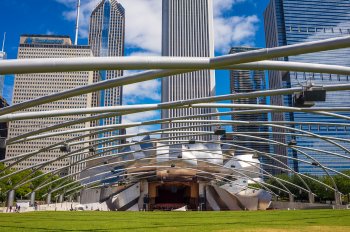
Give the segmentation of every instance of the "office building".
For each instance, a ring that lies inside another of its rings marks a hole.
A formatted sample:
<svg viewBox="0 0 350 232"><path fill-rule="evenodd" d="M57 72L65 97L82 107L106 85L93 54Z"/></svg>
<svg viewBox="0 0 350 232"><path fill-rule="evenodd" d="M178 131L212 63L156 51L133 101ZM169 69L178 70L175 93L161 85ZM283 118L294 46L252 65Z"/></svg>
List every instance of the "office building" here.
<svg viewBox="0 0 350 232"><path fill-rule="evenodd" d="M5 77L4 75L0 75L0 96L3 96L4 86ZM0 60L2 60L6 59L6 54L3 50L1 51L0 52Z"/></svg>
<svg viewBox="0 0 350 232"><path fill-rule="evenodd" d="M86 71L80 72L64 72L16 75L14 85L13 104L15 104L71 89L87 85L92 83L93 72ZM69 36L27 35L21 35L18 53L18 59L47 58L60 58L89 57L93 55L89 46L74 46ZM86 115L73 115L64 117L54 117L42 119L33 119L14 121L9 123L9 139L23 134L67 121L77 120ZM48 146L85 134L87 132L83 132L74 134L58 136L25 142L7 146L6 158L11 158L41 149ZM91 107L91 94L87 94L34 107L23 111L24 112L58 110L63 109L86 108ZM18 169L23 169L39 163L52 160L65 154L58 149L40 153L15 166ZM85 153L78 156L74 156L60 160L49 165L42 169L44 172L51 171L56 169L73 163L85 157ZM75 173L83 168L84 164L74 166L69 170L62 171L61 176L71 172ZM88 122L85 124L80 124L64 128L64 130L84 128L89 126ZM70 147L72 151L84 147L83 144Z"/></svg>
<svg viewBox="0 0 350 232"><path fill-rule="evenodd" d="M0 124L0 160L1 160L5 159L6 147L6 145L5 141L8 135L8 123L4 122L3 122L1 123ZM10 105L7 102L4 98L0 96L0 109L6 107Z"/></svg>
<svg viewBox="0 0 350 232"><path fill-rule="evenodd" d="M124 55L125 27L125 11L121 4L114 0L102 0L95 8L92 13L90 19L89 44L95 57L122 56ZM92 105L95 107L114 106L122 105L122 87L117 87L97 92L99 93L93 93ZM94 82L96 82L113 79L123 76L123 71L117 70L119 71L100 71L94 72ZM93 125L101 125L99 126L117 124L121 123L121 116L99 120L99 122L94 122ZM119 134L120 134L119 130L110 133L106 133L102 136L106 137Z"/></svg>
<svg viewBox="0 0 350 232"><path fill-rule="evenodd" d="M214 57L213 13L213 4L212 0L193 0L189 1L177 0L162 0L162 55L165 56L190 57ZM189 99L193 99L207 97L215 95L215 71L205 70L195 72L162 78L162 102L169 102ZM162 111L162 118L177 118L183 116L192 115L207 114L213 112L212 109L200 109L168 109ZM211 125L200 127L192 127L189 131L212 131ZM192 125L186 124L171 124L164 124L162 128L171 128ZM200 139L210 140L210 136L201 136ZM201 119L211 119L207 117Z"/></svg>
<svg viewBox="0 0 350 232"><path fill-rule="evenodd" d="M267 47L273 47L344 36L349 36L350 32L350 2L346 0L271 0L264 14L265 24L266 43ZM318 86L333 84L349 84L349 76L329 74L294 72L281 72L273 71L269 73L269 84L271 89L289 88L312 83ZM302 62L350 66L350 49L341 49L339 50L322 52L282 58L281 60L298 62ZM295 138L298 145L315 149L320 149L341 154L345 154L343 150L330 143L317 139L302 137L276 135L278 140L285 143L288 143ZM299 113L273 113L272 119L278 121L282 120L300 122L319 122L348 123L344 120L325 116ZM350 139L350 127L306 125L297 124L295 127L320 135ZM339 171L343 170L350 169L350 164L349 160L335 157L321 152L317 152L308 150L303 150L328 167ZM350 98L350 91L343 92L331 92L327 93L326 102L316 102L316 107L343 107L350 106L350 102L344 99ZM318 175L323 175L325 174L321 168L300 162L295 161L293 162L289 161L289 165L296 171ZM287 96L281 97L277 96L271 98L272 105L278 105L293 106L293 96ZM309 160L301 153L288 149L288 156L296 158ZM339 143L349 149L349 144ZM277 150L277 153L286 154L285 151ZM283 130L275 130L275 132L283 132ZM349 113L339 113L349 116Z"/></svg>
<svg viewBox="0 0 350 232"><path fill-rule="evenodd" d="M266 81L265 72L261 70L255 70L251 71L247 70L230 70L230 92L233 94L245 93L266 90ZM255 125L236 125L232 127L233 132L241 133L249 136L256 136L264 138L269 138L268 134L269 128L265 126ZM262 152L270 153L270 145L260 143L265 141L248 137L234 136L233 141L239 145ZM232 120L239 121L248 121L252 122L256 121L263 122L268 122L268 113L256 113L252 114L232 114ZM266 105L267 102L266 97L260 97L258 98L250 98L234 100L232 103L239 104L259 104ZM255 50L258 48L240 47L232 47L229 54L233 54ZM234 155L240 155L248 153L252 153L246 150L238 149L237 150ZM262 165L266 163L269 164L273 161L261 156ZM269 166L262 166L267 171L273 174L273 169Z"/></svg>

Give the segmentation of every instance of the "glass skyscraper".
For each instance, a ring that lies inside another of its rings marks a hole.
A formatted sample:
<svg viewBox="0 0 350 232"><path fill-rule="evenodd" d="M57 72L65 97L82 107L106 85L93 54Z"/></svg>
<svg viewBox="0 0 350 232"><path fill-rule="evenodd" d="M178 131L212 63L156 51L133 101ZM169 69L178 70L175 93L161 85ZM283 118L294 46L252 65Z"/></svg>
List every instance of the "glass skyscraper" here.
<svg viewBox="0 0 350 232"><path fill-rule="evenodd" d="M120 56L124 56L125 26L125 11L121 4L114 0L102 0L93 11L90 18L89 43L93 52L93 55L97 57ZM113 106L122 105L122 87L117 87L98 92L93 94L92 103L93 107ZM104 81L117 78L123 75L123 71L117 70L113 71L104 71L94 72L94 82ZM98 122L94 122L93 125L98 124L99 126L117 124L121 123L121 117L112 117L114 118L102 119ZM118 130L110 133L105 133L105 137L119 134Z"/></svg>
<svg viewBox="0 0 350 232"><path fill-rule="evenodd" d="M257 91L266 90L266 79L265 72L260 70L253 71L245 70L231 70L230 73L230 91L232 94L239 93L247 93ZM264 138L269 138L268 134L269 128L265 126L251 125L248 126L244 125L237 125L233 127L233 132L244 133L254 136L260 136ZM257 140L247 137L236 136L238 137L234 137L234 141L237 142L239 141L239 145L256 150L269 153L270 152L270 148L269 144L262 144L258 142L267 142L265 141ZM268 113L260 113L258 114L236 114L232 115L232 120L243 121L268 121ZM258 98L251 98L234 100L233 103L240 104L261 104L266 105L267 101L266 97L260 97ZM240 47L234 47L230 49L230 54L232 54L254 50L258 48ZM273 174L274 169L269 166L262 166L265 170ZM262 163L266 163L271 164L272 160L262 157ZM240 155L248 152L237 150L235 154Z"/></svg>
<svg viewBox="0 0 350 232"><path fill-rule="evenodd" d="M273 47L344 36L350 35L350 0L271 0L264 14L265 24L266 43L267 47ZM307 84L312 82L316 85L343 84L350 81L348 76L314 73L292 72L283 72L271 71L269 74L269 84L271 89L288 88ZM281 60L300 62L327 64L350 66L350 49L336 50L282 58ZM348 123L348 121L325 116L308 114L294 113L273 113L272 119L278 121L284 120L288 121L303 122ZM325 125L306 125L296 124L295 128L300 129L324 136L350 139L350 127ZM337 157L317 151L302 149L302 150L318 160L322 164L339 171L343 170L350 169L350 161L346 159ZM348 153L336 146L324 141L307 137L295 137L298 145L314 149L320 149L344 155L350 156ZM350 96L350 91L343 92L328 92L326 102L316 102L316 107L327 107L350 106L349 100ZM308 173L316 175L324 175L323 169L301 162L289 161L289 165L302 173ZM292 96L288 96L278 97L271 97L271 104L289 106L293 105ZM288 156L307 160L313 162L302 154L288 149ZM280 135L274 138L280 141L288 143L295 136L289 136L285 137ZM279 147L280 150L276 149L277 153L286 154L285 148ZM337 142L349 149L350 147L348 143ZM340 113L349 117L350 113Z"/></svg>
<svg viewBox="0 0 350 232"><path fill-rule="evenodd" d="M5 77L4 75L0 75L0 96L3 96L4 83ZM0 60L2 60L6 59L6 53L4 51L0 51Z"/></svg>

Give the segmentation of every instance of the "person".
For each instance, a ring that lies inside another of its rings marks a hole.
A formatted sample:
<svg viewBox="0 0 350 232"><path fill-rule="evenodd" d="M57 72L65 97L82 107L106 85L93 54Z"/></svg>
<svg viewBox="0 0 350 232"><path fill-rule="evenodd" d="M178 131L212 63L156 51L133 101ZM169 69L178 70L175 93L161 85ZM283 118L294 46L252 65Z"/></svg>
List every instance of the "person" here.
<svg viewBox="0 0 350 232"><path fill-rule="evenodd" d="M21 206L19 204L18 207L17 212L20 213Z"/></svg>
<svg viewBox="0 0 350 232"><path fill-rule="evenodd" d="M10 210L10 214L12 211L12 206L10 206L9 208Z"/></svg>

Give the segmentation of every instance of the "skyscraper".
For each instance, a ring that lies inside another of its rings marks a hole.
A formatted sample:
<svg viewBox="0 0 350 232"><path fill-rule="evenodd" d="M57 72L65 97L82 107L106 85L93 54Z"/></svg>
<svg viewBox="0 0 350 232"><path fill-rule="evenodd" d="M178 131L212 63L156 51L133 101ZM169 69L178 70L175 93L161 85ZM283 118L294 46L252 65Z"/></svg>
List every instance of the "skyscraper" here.
<svg viewBox="0 0 350 232"><path fill-rule="evenodd" d="M0 75L0 96L4 96L3 95L4 81L5 77L4 75ZM3 50L1 51L0 52L0 60L2 60L6 59L6 54Z"/></svg>
<svg viewBox="0 0 350 232"><path fill-rule="evenodd" d="M92 13L90 19L89 42L94 56L98 57L119 56L124 56L125 26L125 11L121 4L114 0L102 0L95 8ZM106 106L113 106L122 105L122 87L117 87L94 93L93 96L92 105L101 107ZM97 82L117 78L123 75L123 71L104 71L94 72L94 82ZM121 117L115 117L101 120L97 124L101 125L121 124ZM116 134L120 133L116 131L111 133L107 133L103 136L117 135Z"/></svg>
<svg viewBox="0 0 350 232"><path fill-rule="evenodd" d="M5 159L6 149L6 141L8 134L8 124L7 122L4 122L0 123L0 160L1 160ZM1 96L0 97L0 109L9 106L9 105L5 99Z"/></svg>
<svg viewBox="0 0 350 232"><path fill-rule="evenodd" d="M346 0L271 0L264 14L265 22L265 30L267 47L272 47L343 36L348 36L350 33L350 2ZM313 73L291 72L279 72L273 71L269 73L269 80L270 88L274 89L281 88L289 88L306 84L311 82L317 85L339 84L348 83L350 81L348 76ZM282 60L293 61L350 66L350 49L343 49L331 51L282 58ZM282 120L300 122L342 122L347 123L345 120L332 118L318 115L316 120L314 115L298 113L276 113L271 115L273 120L281 121ZM296 128L305 130L320 135L350 139L350 127L303 125L295 125ZM306 150L304 151L316 158L323 164L331 168L338 170L350 169L350 164L349 160L335 157L319 152ZM327 93L327 98L326 102L317 102L315 106L324 107L350 106L350 102L344 99L350 98L350 91L345 92L337 92ZM344 154L344 150L326 142L311 138L304 138L296 137L298 145L313 148ZM289 164L297 171L319 175L324 175L322 169L300 162L293 161ZM293 96L277 97L271 97L272 105L280 105L293 106ZM292 157L310 160L303 155L289 149L287 154ZM292 136L279 136L278 139L287 143L294 137ZM350 116L350 113L340 113L344 115ZM345 147L349 148L349 145L341 143Z"/></svg>
<svg viewBox="0 0 350 232"><path fill-rule="evenodd" d="M213 5L212 0L162 0L162 56L193 57L214 57L213 15ZM208 70L204 70L195 72L162 78L162 102L166 102L207 97L215 95L215 75L214 71ZM162 111L162 118L175 118L188 115L194 115L211 113L212 109L168 109ZM163 128L171 128L189 125L190 124L170 124L163 125ZM191 130L202 131L210 131L213 129L209 126L198 128L191 128ZM201 137L204 139L209 139L209 137Z"/></svg>
<svg viewBox="0 0 350 232"><path fill-rule="evenodd" d="M65 72L16 75L14 85L13 104L19 103L66 90L84 86L92 83L93 72L87 71L81 72ZM93 55L89 46L77 46L73 45L69 36L25 35L21 35L18 53L18 59L45 58L60 58L89 57ZM55 117L44 119L31 119L19 121L14 121L9 123L8 136L12 138L28 132L40 129L67 121L76 120L86 115L74 115L63 117ZM6 158L11 158L41 149L48 146L85 134L86 132L58 136L25 142L7 146ZM43 111L64 109L85 108L91 107L91 94L87 94L34 107L26 110L24 112L37 111ZM23 162L16 165L17 169L27 168L33 165L58 158L64 154L58 148L50 151L40 153ZM85 157L85 155L77 155L57 161L43 168L44 172L51 171L72 163ZM81 164L72 167L70 170L65 170L60 174L74 173L84 168L85 164ZM65 130L89 127L89 123L67 127ZM73 151L84 147L84 145L76 145L71 148Z"/></svg>
<svg viewBox="0 0 350 232"><path fill-rule="evenodd" d="M239 93L248 93L250 92L266 90L265 72L258 70L254 71L242 70L231 70L230 73L230 91L232 94ZM237 125L233 127L233 132L243 133L248 133L248 135L258 136L264 138L268 138L268 134L269 128L265 126L253 125L246 126L244 125ZM270 148L269 144L262 144L258 142L264 142L264 141L251 138L247 137L241 137L235 136L234 139L235 142L239 142L238 146L239 145L256 150L269 153L270 152ZM268 121L268 113L259 113L257 114L236 114L232 115L232 120L241 121ZM257 98L251 98L234 100L233 103L240 104L258 104L267 105L266 97L261 97ZM230 49L230 54L232 54L254 50L258 48L240 47L234 47ZM262 156L262 163L266 163L271 164L273 160L269 160ZM268 166L263 166L263 168L271 173L275 170ZM243 154L248 152L246 151L242 151L238 150L234 153L238 155Z"/></svg>

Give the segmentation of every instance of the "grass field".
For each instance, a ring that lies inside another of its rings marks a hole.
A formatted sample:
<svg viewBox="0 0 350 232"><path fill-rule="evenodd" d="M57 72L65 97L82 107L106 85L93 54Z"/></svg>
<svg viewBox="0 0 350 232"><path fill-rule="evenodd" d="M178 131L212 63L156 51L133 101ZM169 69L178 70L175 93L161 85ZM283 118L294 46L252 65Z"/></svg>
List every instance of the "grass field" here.
<svg viewBox="0 0 350 232"><path fill-rule="evenodd" d="M322 210L313 211L277 211L243 212L45 212L14 214L0 214L0 231L4 232L11 231L54 231L58 232L65 231L152 231L179 231L183 232L192 231L211 231L224 232L233 231L246 232L250 231L267 232L293 231L312 232L322 232L326 231L337 232L350 232L350 211Z"/></svg>

